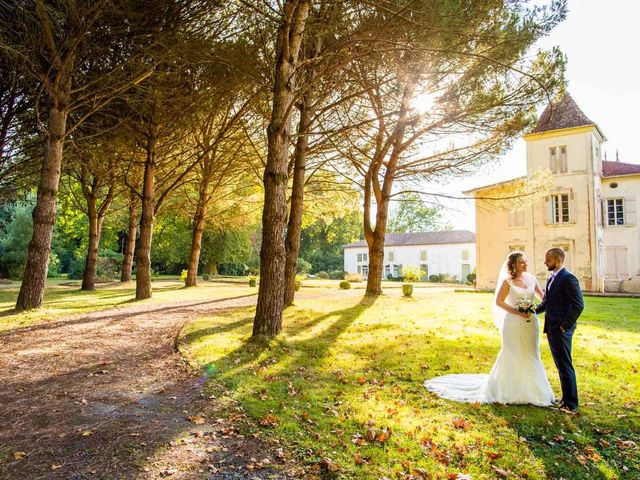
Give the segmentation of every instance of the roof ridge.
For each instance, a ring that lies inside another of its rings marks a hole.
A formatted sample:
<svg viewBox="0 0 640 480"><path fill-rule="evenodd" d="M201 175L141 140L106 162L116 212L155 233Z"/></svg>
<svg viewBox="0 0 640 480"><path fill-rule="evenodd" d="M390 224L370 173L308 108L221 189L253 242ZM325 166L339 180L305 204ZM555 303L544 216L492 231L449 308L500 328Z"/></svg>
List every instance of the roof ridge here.
<svg viewBox="0 0 640 480"><path fill-rule="evenodd" d="M559 101L549 103L543 112L531 133L540 133L553 130L556 130L581 126L596 125L581 109L566 89Z"/></svg>

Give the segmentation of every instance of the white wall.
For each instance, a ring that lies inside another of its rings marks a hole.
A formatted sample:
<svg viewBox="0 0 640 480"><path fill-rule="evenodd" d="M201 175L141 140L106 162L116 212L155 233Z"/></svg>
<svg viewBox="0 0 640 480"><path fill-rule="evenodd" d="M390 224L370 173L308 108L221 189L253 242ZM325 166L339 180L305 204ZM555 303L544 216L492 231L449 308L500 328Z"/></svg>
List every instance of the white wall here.
<svg viewBox="0 0 640 480"><path fill-rule="evenodd" d="M402 265L427 265L429 275L438 274L446 274L450 276L454 276L459 280L467 281L462 278L463 263L469 265L469 272L473 272L476 266L476 252L475 243L465 243L461 244L431 245L393 246L384 247L384 266L390 265L391 273L395 276L401 275L399 270ZM362 272L362 267L368 266L368 247L347 247L344 251L344 272L357 273ZM367 260L357 261L359 254L367 254ZM420 259L422 250L427 252L426 261ZM467 252L468 258L463 261L463 251ZM393 261L389 260L389 253L393 253ZM396 265L398 270L394 271L392 265Z"/></svg>

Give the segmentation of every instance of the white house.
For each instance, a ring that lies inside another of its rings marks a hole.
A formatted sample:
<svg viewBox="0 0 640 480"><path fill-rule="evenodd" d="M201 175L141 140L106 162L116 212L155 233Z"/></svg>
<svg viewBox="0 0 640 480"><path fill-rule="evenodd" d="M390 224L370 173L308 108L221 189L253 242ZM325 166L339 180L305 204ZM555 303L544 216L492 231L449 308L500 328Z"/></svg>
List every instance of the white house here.
<svg viewBox="0 0 640 480"><path fill-rule="evenodd" d="M421 279L426 281L429 276L442 274L457 281L466 281L467 275L474 271L476 263L475 233L465 230L394 234L388 233L385 237L384 260L384 277L391 275L396 278L401 275L402 265L412 265L419 266L422 272ZM344 246L344 268L345 272L361 274L366 279L369 269L368 249L365 239Z"/></svg>
<svg viewBox="0 0 640 480"><path fill-rule="evenodd" d="M640 227L636 220L636 205L640 199L640 165L602 159L601 152L605 136L597 124L588 118L571 97L567 92L559 101L545 110L533 131L524 136L527 146L527 172L531 173L543 169L552 171L554 186L546 197L537 199L529 205L511 210L504 208L488 208L482 198L491 197L494 190L503 187L512 181L485 186L466 192L476 198L476 221L478 269L477 274L477 287L490 289L494 287L502 261L510 250L525 250L529 258L529 268L543 282L548 274L543 262L546 250L552 247L562 247L567 255L565 263L577 276L584 291L608 291L640 292Z"/></svg>

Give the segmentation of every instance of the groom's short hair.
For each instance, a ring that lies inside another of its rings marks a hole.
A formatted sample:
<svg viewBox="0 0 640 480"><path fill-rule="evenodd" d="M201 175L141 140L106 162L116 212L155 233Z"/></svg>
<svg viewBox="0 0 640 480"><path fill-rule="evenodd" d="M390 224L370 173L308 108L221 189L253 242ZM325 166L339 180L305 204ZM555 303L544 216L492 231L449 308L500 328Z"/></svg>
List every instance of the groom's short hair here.
<svg viewBox="0 0 640 480"><path fill-rule="evenodd" d="M554 247L554 248L549 249L547 253L548 253L552 256L558 259L562 262L564 263L565 257L565 253L563 249L558 247Z"/></svg>

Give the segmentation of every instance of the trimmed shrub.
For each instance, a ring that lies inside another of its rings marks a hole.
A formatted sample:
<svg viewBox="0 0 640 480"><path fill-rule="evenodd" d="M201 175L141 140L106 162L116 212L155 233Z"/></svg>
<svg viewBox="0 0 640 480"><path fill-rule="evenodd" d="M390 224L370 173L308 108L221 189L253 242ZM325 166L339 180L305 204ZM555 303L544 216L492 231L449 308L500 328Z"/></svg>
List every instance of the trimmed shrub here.
<svg viewBox="0 0 640 480"><path fill-rule="evenodd" d="M248 281L249 287L256 287L258 281L258 277L254 275L252 275L248 277Z"/></svg>
<svg viewBox="0 0 640 480"><path fill-rule="evenodd" d="M210 279L210 275L208 273L204 273L202 276L202 278L204 281L208 281Z"/></svg>
<svg viewBox="0 0 640 480"><path fill-rule="evenodd" d="M429 281L435 283L439 282L439 276L434 274L430 275L429 276Z"/></svg>
<svg viewBox="0 0 640 480"><path fill-rule="evenodd" d="M188 272L188 270L183 269L181 272L180 278L183 283L186 283Z"/></svg>
<svg viewBox="0 0 640 480"><path fill-rule="evenodd" d="M392 281L394 277L392 277L394 276L390 273L386 275L387 280Z"/></svg>
<svg viewBox="0 0 640 480"><path fill-rule="evenodd" d="M476 273L471 273L467 275L467 281L471 283L472 283L476 280L477 276Z"/></svg>
<svg viewBox="0 0 640 480"><path fill-rule="evenodd" d="M340 289L347 290L351 288L351 284L348 280L344 280L339 283L339 287Z"/></svg>
<svg viewBox="0 0 640 480"><path fill-rule="evenodd" d="M302 281L306 278L304 275L297 274L295 277L294 283L294 287L295 291L299 291L302 285Z"/></svg>
<svg viewBox="0 0 640 480"><path fill-rule="evenodd" d="M330 278L329 273L328 273L325 271L319 271L316 275L318 278L323 279L328 279Z"/></svg>
<svg viewBox="0 0 640 480"><path fill-rule="evenodd" d="M413 291L413 285L410 283L402 285L402 291L404 296L409 297L412 295Z"/></svg>

